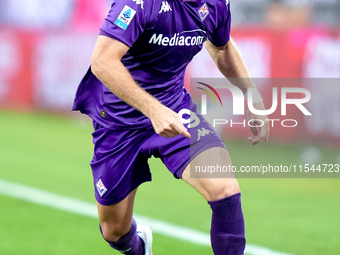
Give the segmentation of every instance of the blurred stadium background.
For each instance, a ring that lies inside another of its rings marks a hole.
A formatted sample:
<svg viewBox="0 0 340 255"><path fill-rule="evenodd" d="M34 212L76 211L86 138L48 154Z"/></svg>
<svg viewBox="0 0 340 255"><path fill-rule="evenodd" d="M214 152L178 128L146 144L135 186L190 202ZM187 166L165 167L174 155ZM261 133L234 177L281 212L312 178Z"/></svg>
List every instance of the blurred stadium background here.
<svg viewBox="0 0 340 255"><path fill-rule="evenodd" d="M100 236L96 220L91 213L80 215L38 204L37 200L45 201L40 195L45 191L95 204L89 162L91 158L92 147L90 134L92 130L90 121L70 111L76 87L89 66L92 50L101 24L110 6L110 0L0 0L0 231L0 254L8 255L27 254L118 254L108 248ZM340 0L237 0L232 2L232 35L241 50L253 78L340 78ZM259 255L291 254L298 255L337 255L340 249L340 178L251 179L241 178L240 182L243 193L243 205L247 224L248 254ZM306 119L297 113L292 113L302 127L286 130L279 128L271 129L271 143L251 147L245 140L249 131L237 128L230 130L227 145L235 166L259 164L266 158L273 164L340 163L340 123L339 119L340 95L338 86L323 86L321 81L318 86L307 87L319 100L312 100L308 105L313 110L313 118ZM154 254L213 254L204 239L208 233L210 212L202 198L180 181L175 181L158 160L152 159L151 164L154 182L143 185L138 192L135 211L142 218L161 220L162 224L155 227L155 239ZM206 51L202 51L194 60L187 70L186 87L190 86L190 77L220 77ZM173 232L165 233L161 231L164 223L176 224L175 232L181 232L180 227L190 228L193 232L185 232L180 239ZM272 87L258 84L259 90L265 95L271 92ZM203 234L203 241L193 234ZM27 201L26 195L37 201ZM16 184L25 185L26 190Z"/></svg>

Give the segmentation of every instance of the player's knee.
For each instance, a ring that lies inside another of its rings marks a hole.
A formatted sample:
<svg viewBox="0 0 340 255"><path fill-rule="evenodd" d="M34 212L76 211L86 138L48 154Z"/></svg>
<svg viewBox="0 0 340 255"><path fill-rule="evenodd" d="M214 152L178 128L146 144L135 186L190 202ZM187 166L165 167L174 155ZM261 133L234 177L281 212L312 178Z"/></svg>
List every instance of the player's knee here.
<svg viewBox="0 0 340 255"><path fill-rule="evenodd" d="M110 223L101 223L101 231L104 238L106 240L110 242L115 242L117 241L123 236L129 232L129 227L119 223L114 224Z"/></svg>
<svg viewBox="0 0 340 255"><path fill-rule="evenodd" d="M235 194L240 192L240 190L238 182L237 183L236 179L232 179L224 183L214 184L216 185L211 185L210 188L207 189L207 193L206 200L209 201L214 201L219 200L224 198Z"/></svg>

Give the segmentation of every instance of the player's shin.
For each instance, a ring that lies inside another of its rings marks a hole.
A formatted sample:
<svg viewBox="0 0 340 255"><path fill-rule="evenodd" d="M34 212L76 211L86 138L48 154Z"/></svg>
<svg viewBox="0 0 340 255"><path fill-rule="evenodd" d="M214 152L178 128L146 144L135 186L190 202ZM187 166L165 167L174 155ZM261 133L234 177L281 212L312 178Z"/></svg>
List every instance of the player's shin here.
<svg viewBox="0 0 340 255"><path fill-rule="evenodd" d="M215 201L208 202L212 210L211 237L211 242L213 251L215 255L244 255L245 243L246 243L245 236L244 221L243 214L241 206L241 193L238 193L231 196Z"/></svg>
<svg viewBox="0 0 340 255"><path fill-rule="evenodd" d="M129 232L123 236L117 241L115 242L111 242L107 240L104 238L109 244L111 247L122 253L126 255L141 255L145 253L144 248L144 244L141 238L137 235L137 230L136 232L137 226L136 221L132 218L131 228ZM102 234L101 226L100 230Z"/></svg>

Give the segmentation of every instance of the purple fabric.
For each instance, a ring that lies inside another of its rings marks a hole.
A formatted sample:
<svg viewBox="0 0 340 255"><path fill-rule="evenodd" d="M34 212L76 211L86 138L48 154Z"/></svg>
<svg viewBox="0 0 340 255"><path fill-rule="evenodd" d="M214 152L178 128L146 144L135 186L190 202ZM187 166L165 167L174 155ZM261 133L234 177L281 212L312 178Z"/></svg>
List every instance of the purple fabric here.
<svg viewBox="0 0 340 255"><path fill-rule="evenodd" d="M229 5L223 0L190 1L174 0L152 0L148 1L114 0L110 11L101 29L100 34L120 41L131 47L122 60L124 64L136 82L165 105L172 109L176 108L186 95L184 87L184 76L187 65L198 52L202 49L204 41L208 39L217 46L225 45L230 39L230 12ZM88 115L97 122L109 128L123 129L146 128L151 125L150 121L142 114L118 98L105 87L92 73L90 68L78 87L72 110L79 110L83 113ZM124 29L117 25L117 20L122 20L126 9L129 13L125 14L128 25ZM199 11L206 2L205 17L203 21ZM99 115L104 109L106 117Z"/></svg>
<svg viewBox="0 0 340 255"><path fill-rule="evenodd" d="M111 242L105 239L109 244L111 247L126 255L142 255L145 253L144 248L144 243L142 239L138 236L136 231L137 227L136 221L132 218L131 228L129 232L125 235L120 238L117 242ZM100 226L100 230L103 235L102 230Z"/></svg>
<svg viewBox="0 0 340 255"><path fill-rule="evenodd" d="M117 97L93 75L90 68L82 80L81 84L78 88L72 110L79 110L83 113L88 115L95 121L108 128L118 130L126 130L146 128L151 128L151 121L139 111L127 104ZM162 94L162 89L148 91L161 102L168 107L173 110L179 107L183 101L187 100L190 96L184 87L182 88L171 92L166 90L164 90ZM105 112L104 116L100 113Z"/></svg>
<svg viewBox="0 0 340 255"><path fill-rule="evenodd" d="M91 164L95 189L95 197L99 204L108 205L114 204L122 200L133 190L144 182L152 180L147 160L152 156L160 158L171 173L177 178L181 178L185 168L190 162L193 157L197 156L200 152L213 147L225 147L224 143L214 130L203 118L197 111L195 103L190 103L190 96L182 104L182 105L174 110L177 112L183 109L190 109L195 112L199 119L199 123L188 131L192 134L191 140L181 135L173 138L165 138L155 133L153 128L130 130L121 130L109 129L94 121L93 141L95 145L94 150L94 155ZM211 131L210 135L203 136L198 139L199 130L203 128Z"/></svg>
<svg viewBox="0 0 340 255"><path fill-rule="evenodd" d="M212 210L211 236L211 242L213 250L215 255L243 255L244 253L246 240L245 239L245 234L244 221L242 209L241 204L241 193L238 193L220 200L208 202Z"/></svg>

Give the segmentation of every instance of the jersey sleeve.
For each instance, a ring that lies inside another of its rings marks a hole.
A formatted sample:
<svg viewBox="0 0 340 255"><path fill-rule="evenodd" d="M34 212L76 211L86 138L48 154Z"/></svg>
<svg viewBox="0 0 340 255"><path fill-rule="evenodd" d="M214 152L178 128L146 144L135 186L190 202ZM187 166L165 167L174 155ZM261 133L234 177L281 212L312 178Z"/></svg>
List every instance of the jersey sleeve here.
<svg viewBox="0 0 340 255"><path fill-rule="evenodd" d="M131 47L145 29L147 24L146 15L147 10L143 0L114 0L111 6L111 8L100 30L100 34L117 40L122 42Z"/></svg>
<svg viewBox="0 0 340 255"><path fill-rule="evenodd" d="M220 1L220 3L224 4L221 6L217 6L218 10L217 9L217 13L219 13L219 22L217 27L213 32L213 33L208 36L209 41L214 45L217 47L223 46L223 45L227 44L230 39L231 21L231 19L230 2L227 0L226 2L224 1Z"/></svg>

